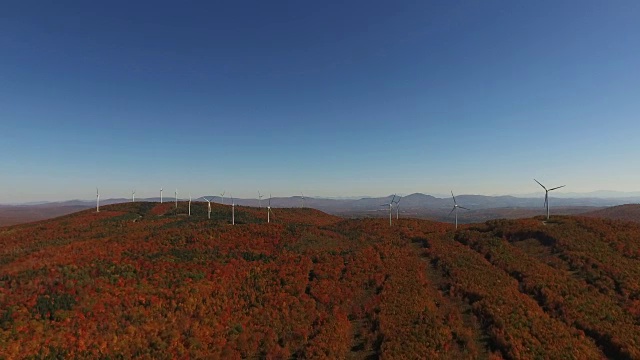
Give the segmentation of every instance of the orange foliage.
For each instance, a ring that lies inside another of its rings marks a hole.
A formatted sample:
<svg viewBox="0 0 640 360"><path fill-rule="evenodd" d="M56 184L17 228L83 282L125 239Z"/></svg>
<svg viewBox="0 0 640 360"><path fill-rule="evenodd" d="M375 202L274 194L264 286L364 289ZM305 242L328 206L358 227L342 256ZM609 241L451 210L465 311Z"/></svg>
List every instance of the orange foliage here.
<svg viewBox="0 0 640 360"><path fill-rule="evenodd" d="M205 203L192 203L192 217L186 217L186 203L139 203L104 206L100 213L85 211L51 220L0 229L0 358L36 357L93 358L105 357L184 358L365 358L372 355L385 359L408 358L460 359L489 358L560 358L639 357L637 324L639 313L638 227L630 230L616 223L578 218L561 218L558 223L543 225L537 220L498 221L471 227L454 235L451 225L403 218L391 227L382 219L344 220L309 209L277 209L272 223L266 224L266 210L236 206L236 226L230 226L230 207L214 203L209 221Z"/></svg>

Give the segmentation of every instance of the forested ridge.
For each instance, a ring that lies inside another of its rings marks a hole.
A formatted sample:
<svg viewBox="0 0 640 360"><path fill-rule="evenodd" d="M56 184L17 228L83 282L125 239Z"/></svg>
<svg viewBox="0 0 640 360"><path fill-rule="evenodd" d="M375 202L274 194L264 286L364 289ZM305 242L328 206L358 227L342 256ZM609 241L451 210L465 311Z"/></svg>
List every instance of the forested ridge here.
<svg viewBox="0 0 640 360"><path fill-rule="evenodd" d="M271 223L266 223L266 209L236 206L236 225L231 225L231 207L214 203L210 220L204 203L193 203L192 216L187 216L187 204L137 202L104 206L99 213L89 210L46 221L0 228L0 358L54 359L197 358L244 359L337 358L360 359L640 359L640 225L626 222L569 216L551 219L496 220L461 227L456 232L451 224L411 219L395 220L391 227L386 219L345 220L311 209L276 209Z"/></svg>

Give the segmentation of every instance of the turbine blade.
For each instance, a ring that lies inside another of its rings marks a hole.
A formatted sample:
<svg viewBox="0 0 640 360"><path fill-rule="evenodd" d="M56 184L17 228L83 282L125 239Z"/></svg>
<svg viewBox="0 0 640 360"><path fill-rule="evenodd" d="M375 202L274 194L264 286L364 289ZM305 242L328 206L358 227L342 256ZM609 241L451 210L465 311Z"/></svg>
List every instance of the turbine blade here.
<svg viewBox="0 0 640 360"><path fill-rule="evenodd" d="M455 204L457 204L455 197L452 191L451 192L454 203Z"/></svg>
<svg viewBox="0 0 640 360"><path fill-rule="evenodd" d="M455 211L456 207L453 207L453 208L448 215L449 216Z"/></svg>
<svg viewBox="0 0 640 360"><path fill-rule="evenodd" d="M540 183L540 182L535 179L533 180L536 181L543 189L547 190L545 186Z"/></svg>
<svg viewBox="0 0 640 360"><path fill-rule="evenodd" d="M566 186L567 185L563 185L563 186L556 187L551 189L548 190L550 191L555 190Z"/></svg>
<svg viewBox="0 0 640 360"><path fill-rule="evenodd" d="M470 209L460 206L457 207L460 208L467 210L471 210Z"/></svg>

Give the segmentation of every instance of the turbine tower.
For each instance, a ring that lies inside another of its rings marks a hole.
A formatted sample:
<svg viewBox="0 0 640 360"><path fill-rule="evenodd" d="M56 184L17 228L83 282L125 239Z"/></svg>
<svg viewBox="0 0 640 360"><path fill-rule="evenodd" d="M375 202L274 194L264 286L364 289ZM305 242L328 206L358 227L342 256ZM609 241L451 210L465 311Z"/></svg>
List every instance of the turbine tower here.
<svg viewBox="0 0 640 360"><path fill-rule="evenodd" d="M399 218L399 203L402 197L399 196L397 201L395 202L396 206L396 220L400 219Z"/></svg>
<svg viewBox="0 0 640 360"><path fill-rule="evenodd" d="M235 225L235 204L233 196L231 194L232 204L232 225Z"/></svg>
<svg viewBox="0 0 640 360"><path fill-rule="evenodd" d="M557 187L549 189L548 189L543 185L535 179L534 179L545 191L545 198L544 207L546 207L547 216L547 220L549 220L550 216L549 207L549 203L548 194L549 192L566 186L567 185L564 185Z"/></svg>
<svg viewBox="0 0 640 360"><path fill-rule="evenodd" d="M100 197L99 194L99 190L100 189L96 188L97 201L96 206L96 212L99 212L99 201Z"/></svg>
<svg viewBox="0 0 640 360"><path fill-rule="evenodd" d="M261 200L263 196L260 194L260 191L258 191L259 208L261 208Z"/></svg>
<svg viewBox="0 0 640 360"><path fill-rule="evenodd" d="M392 199L391 200L388 204L383 204L380 206L389 206L389 219L390 227L392 224L392 209L396 195L394 194Z"/></svg>
<svg viewBox="0 0 640 360"><path fill-rule="evenodd" d="M137 190L133 189L132 194L132 202L135 202L135 195L136 191Z"/></svg>
<svg viewBox="0 0 640 360"><path fill-rule="evenodd" d="M163 203L163 190L161 187L160 192L160 203Z"/></svg>
<svg viewBox="0 0 640 360"><path fill-rule="evenodd" d="M454 204L453 208L449 214L448 216L450 216L452 212L456 211L455 212L455 227L457 230L458 222L458 208L464 209L466 210L470 210L470 209L457 205L457 203L452 191L451 192Z"/></svg>
<svg viewBox="0 0 640 360"><path fill-rule="evenodd" d="M302 208L306 207L304 205L305 198L303 193L301 192Z"/></svg>
<svg viewBox="0 0 640 360"><path fill-rule="evenodd" d="M270 196L268 200L267 214L268 216L268 223L270 223L270 216L272 212L270 204L271 202L271 197L272 197L270 193Z"/></svg>
<svg viewBox="0 0 640 360"><path fill-rule="evenodd" d="M207 200L208 208L208 219L210 219L211 209L211 201L205 197L204 196L202 197L206 202Z"/></svg>
<svg viewBox="0 0 640 360"><path fill-rule="evenodd" d="M191 206L192 198L191 200L191 195L189 192L189 196L188 211L188 216L191 216Z"/></svg>
<svg viewBox="0 0 640 360"><path fill-rule="evenodd" d="M178 200L177 196L178 194L177 187L174 194L175 198L175 207L177 210L178 206Z"/></svg>

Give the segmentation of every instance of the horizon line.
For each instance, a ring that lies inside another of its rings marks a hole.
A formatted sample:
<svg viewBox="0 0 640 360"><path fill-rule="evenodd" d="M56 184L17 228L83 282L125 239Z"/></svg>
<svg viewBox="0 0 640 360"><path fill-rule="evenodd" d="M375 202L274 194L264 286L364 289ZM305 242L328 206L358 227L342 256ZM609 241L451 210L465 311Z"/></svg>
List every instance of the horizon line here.
<svg viewBox="0 0 640 360"><path fill-rule="evenodd" d="M555 194L556 199L560 194L564 194L564 198L571 196L578 196L575 198L595 198L604 199L623 198L630 197L628 198L640 197L640 191L596 190L587 192L559 192ZM377 196L372 195L354 196L327 196L307 195L303 196L308 199L333 200L358 200L384 198L395 195L405 197L413 195L418 195L431 196L435 198L442 199L449 198L448 194L431 194L419 192L415 192L407 194L400 194L400 193ZM19 202L0 202L0 205L18 206L23 205L40 205L50 203L57 203L78 201L81 202L94 202L95 198L86 199L78 198L69 199L49 200ZM493 194L489 195L473 193L462 193L457 197L464 196L504 197L527 198L533 198L537 197L538 192L528 192L530 193L506 194ZM271 198L301 198L301 195L294 194L287 196L274 196ZM125 199L131 199L131 197L111 197L107 198L102 198L101 201ZM204 196L216 198L222 198L218 195L205 195L196 197L192 197L192 201L200 199ZM597 196L587 196L597 193L608 193L619 194L616 196L607 196L603 195ZM136 197L141 201L148 199L160 199L159 195L150 197ZM258 200L258 197L235 197L239 200ZM175 197L167 196L162 199L171 199L175 202ZM178 197L178 201L188 201L188 198L184 198Z"/></svg>

